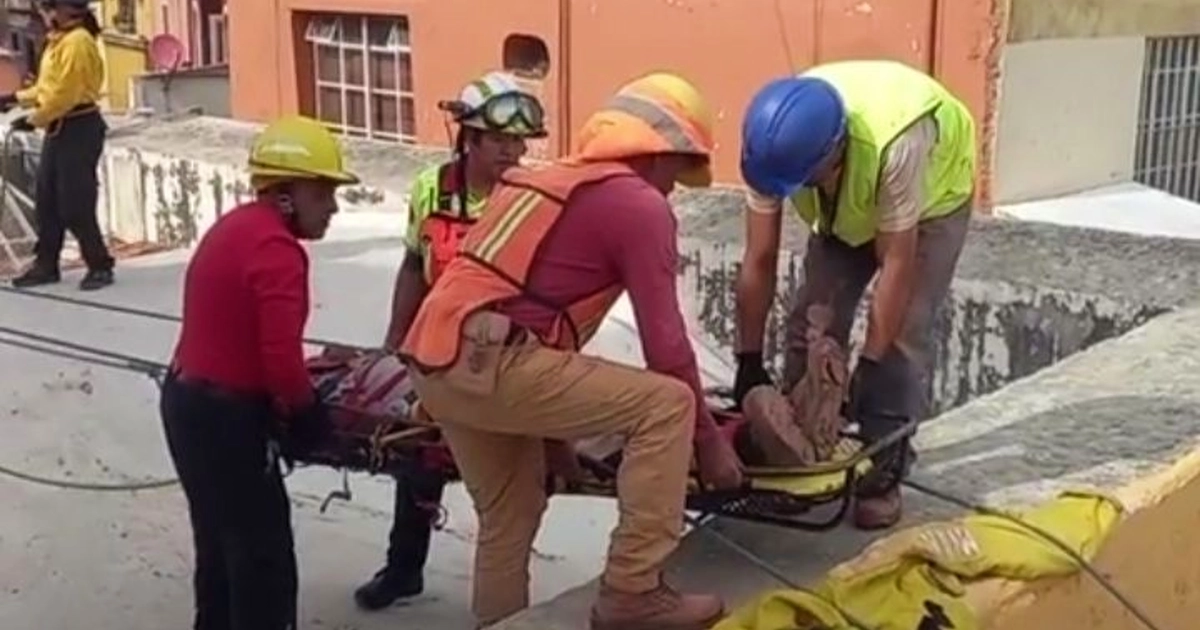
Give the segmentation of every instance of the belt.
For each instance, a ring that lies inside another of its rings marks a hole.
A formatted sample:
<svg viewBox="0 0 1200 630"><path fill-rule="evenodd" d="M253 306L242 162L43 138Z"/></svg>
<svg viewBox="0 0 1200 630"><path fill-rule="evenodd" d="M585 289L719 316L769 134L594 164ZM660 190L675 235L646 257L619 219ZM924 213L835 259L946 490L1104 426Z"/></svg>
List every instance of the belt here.
<svg viewBox="0 0 1200 630"><path fill-rule="evenodd" d="M172 365L168 373L168 378L179 384L194 388L214 397L233 402L260 404L269 404L270 396L262 392L228 386L205 378L186 374L178 366Z"/></svg>

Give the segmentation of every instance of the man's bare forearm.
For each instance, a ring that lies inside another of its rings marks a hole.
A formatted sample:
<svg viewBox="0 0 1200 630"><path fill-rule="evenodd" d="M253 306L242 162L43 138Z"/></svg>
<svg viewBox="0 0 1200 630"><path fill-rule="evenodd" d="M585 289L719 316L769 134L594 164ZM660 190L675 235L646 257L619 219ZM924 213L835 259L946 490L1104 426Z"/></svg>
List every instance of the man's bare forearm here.
<svg viewBox="0 0 1200 630"><path fill-rule="evenodd" d="M903 329L911 297L914 282L912 264L906 260L885 261L881 269L870 308L866 339L862 351L864 356L877 361L882 359L899 337Z"/></svg>
<svg viewBox="0 0 1200 630"><path fill-rule="evenodd" d="M396 349L403 341L429 288L424 279L423 260L419 255L407 253L397 275L394 287L391 308L391 315L385 339L385 348Z"/></svg>
<svg viewBox="0 0 1200 630"><path fill-rule="evenodd" d="M775 291L776 279L775 274L762 269L762 264L743 263L736 286L738 341L737 352L762 352L766 324Z"/></svg>

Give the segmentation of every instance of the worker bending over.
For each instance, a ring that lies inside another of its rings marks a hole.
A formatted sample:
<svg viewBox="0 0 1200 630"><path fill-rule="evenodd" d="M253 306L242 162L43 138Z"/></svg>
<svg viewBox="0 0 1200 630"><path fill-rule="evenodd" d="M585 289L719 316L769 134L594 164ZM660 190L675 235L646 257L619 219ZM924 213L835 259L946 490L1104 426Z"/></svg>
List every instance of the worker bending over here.
<svg viewBox="0 0 1200 630"><path fill-rule="evenodd" d="M60 282L60 262L66 231L70 231L78 243L88 270L78 287L83 290L96 290L112 284L114 261L105 244L97 218L98 188L97 168L103 150L107 126L97 106L104 77L103 61L96 38L101 30L86 0L41 0L39 8L48 30L36 81L33 85L14 94L0 95L0 110L7 111L18 105L33 109L29 113L11 121L11 129L17 131L45 130L35 184L35 211L37 234L34 264L11 282L15 288L27 288Z"/></svg>
<svg viewBox="0 0 1200 630"><path fill-rule="evenodd" d="M414 386L426 410L438 421L475 505L479 520L472 610L483 628L527 607L530 553L547 501L544 486L547 460L573 463L569 442L594 436L620 434L627 438L617 484L620 519L614 532L602 586L590 618L593 630L706 628L723 613L718 597L680 595L663 583L663 564L677 545L683 529L683 510L693 444L702 480L722 488L736 487L743 477L735 453L720 436L703 400L695 357L676 298L676 221L666 196L677 183L702 187L711 183L712 118L702 97L688 82L674 75L654 74L628 84L583 126L576 154L539 171L516 167L504 172L481 217L423 303L400 351L414 366ZM629 292L649 370L635 369L579 353L623 290Z"/></svg>
<svg viewBox="0 0 1200 630"><path fill-rule="evenodd" d="M526 151L526 138L545 137L543 108L536 98L521 91L513 76L494 71L466 85L457 101L443 104L459 127L454 143L454 158L449 162L427 169L417 176L410 193L409 220L405 240L406 254L395 281L391 320L386 331L385 348L395 348L403 340L423 299L450 259L455 255L462 237L478 217L486 198L503 171L517 164ZM398 474L393 518L386 565L368 582L355 591L355 600L368 611L386 607L398 599L415 596L423 592L423 568L427 559L433 524L446 482L440 470L425 470L417 460Z"/></svg>
<svg viewBox="0 0 1200 630"><path fill-rule="evenodd" d="M735 393L739 398L757 384L770 382L762 357L765 321L775 293L782 209L786 202L811 229L804 261L804 280L788 319L784 378L787 389L800 379L807 361L806 315L811 304L829 305L836 311L830 333L845 347L859 300L872 277L879 273L871 302L865 342L851 379L847 415L871 441L927 414L933 319L947 293L969 225L976 155L974 122L965 105L931 77L900 63L888 61L850 61L817 66L800 75L772 81L754 96L743 118L741 167L749 192L745 249L737 287L739 346ZM854 516L860 528L890 527L901 517L899 483L913 455L906 442L876 457L876 472L861 485Z"/></svg>
<svg viewBox="0 0 1200 630"><path fill-rule="evenodd" d="M288 500L277 455L297 459L326 439L332 429L325 409L315 395L303 357L302 335L309 312L309 261L299 239L322 239L336 210L335 188L358 180L344 169L342 153L335 138L316 120L290 116L272 123L254 140L249 161L251 184L258 198L223 215L203 236L188 265L183 286L183 321L171 371L163 387L161 411L170 452L187 498L195 545L195 630L295 630L296 624L297 576Z"/></svg>

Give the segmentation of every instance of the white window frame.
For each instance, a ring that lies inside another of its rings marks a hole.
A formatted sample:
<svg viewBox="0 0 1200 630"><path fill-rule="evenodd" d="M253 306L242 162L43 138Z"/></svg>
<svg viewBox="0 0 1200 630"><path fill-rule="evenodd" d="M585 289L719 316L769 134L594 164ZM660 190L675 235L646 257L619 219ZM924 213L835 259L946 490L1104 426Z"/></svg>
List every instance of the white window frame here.
<svg viewBox="0 0 1200 630"><path fill-rule="evenodd" d="M212 13L207 16L208 26L208 38L207 47L203 52L206 65L219 65L228 63L228 56L227 15L223 13Z"/></svg>
<svg viewBox="0 0 1200 630"><path fill-rule="evenodd" d="M415 112L415 94L410 90L401 89L401 69L404 57L408 57L408 67L412 67L412 45L402 43L402 29L410 28L404 16L335 15L319 14L309 17L305 31L305 39L310 44L312 59L312 83L314 90L314 110L320 119L321 88L336 90L340 95L341 121L337 122L321 119L330 127L344 134L360 136L373 139L410 143L416 143L416 128L406 129L406 122L400 111L397 112L397 133L372 129L372 96L395 97L398 107L406 100L410 108ZM395 62L395 90L383 89L371 86L370 59L373 54L391 54ZM338 49L339 81L331 81L320 79L319 46L326 46ZM364 63L362 70L363 86L346 84L346 50L360 51ZM348 119L348 94L352 92L362 93L364 100L364 127L350 125ZM386 43L379 45L371 43L369 24L372 19L391 22ZM341 27L345 20L360 20L362 42L346 42L341 33Z"/></svg>

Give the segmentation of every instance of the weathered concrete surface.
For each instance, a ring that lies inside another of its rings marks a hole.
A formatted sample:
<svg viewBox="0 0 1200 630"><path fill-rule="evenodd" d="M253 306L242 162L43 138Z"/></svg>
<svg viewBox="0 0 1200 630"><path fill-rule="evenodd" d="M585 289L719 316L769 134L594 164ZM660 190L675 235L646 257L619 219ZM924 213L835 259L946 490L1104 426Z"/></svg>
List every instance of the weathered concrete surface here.
<svg viewBox="0 0 1200 630"><path fill-rule="evenodd" d="M1125 332L1198 294L1200 287L1200 242L1183 239L1147 238L1122 233L1029 222L999 220L976 216L961 258L948 305L941 314L936 333L935 372L930 394L935 410L948 408L1047 366L1097 342ZM690 261L685 270L686 288L695 299L701 326L722 347L731 347L734 331L733 281L740 255L741 213L737 193L722 192L680 196L685 249ZM802 279L802 260L806 237L804 226L790 219L785 227L788 255L780 260L781 281L770 330L779 333L793 291ZM779 358L782 341L778 334L768 337L768 354Z"/></svg>
<svg viewBox="0 0 1200 630"><path fill-rule="evenodd" d="M1190 35L1195 33L1195 26L1200 20L1200 6L1191 0L1058 0L1054 2L1039 0L1012 0L1010 4L1008 42L1016 42L1037 39L1094 37L1137 35L1154 36Z"/></svg>
<svg viewBox="0 0 1200 630"><path fill-rule="evenodd" d="M1091 488L1113 492L1136 514L1119 528L1097 561L1098 568L1164 627L1187 627L1200 611L1200 600L1193 593L1198 576L1190 539L1196 511L1200 509L1200 493L1189 487L1171 498L1164 497L1190 483L1200 470L1195 453L1200 435L1200 307L1164 316L1123 337L1091 348L990 395L976 399L925 424L917 441L920 458L914 479L964 498L999 506L1020 507L1043 501L1066 489ZM1001 610L991 604L1013 594L1014 587L988 584L972 588L972 597L994 620L993 628L1054 628L1081 627L1126 628L1136 627L1114 602L1082 576L1038 586L1045 599L1014 597L1025 609ZM874 537L846 528L818 536L726 521L718 525L723 533L753 551L800 583L813 583L835 565L852 558ZM779 585L707 536L694 534L685 539L671 572L680 586L719 591L734 604ZM501 626L505 630L575 630L586 616L590 584ZM906 490L906 525L961 514L959 509Z"/></svg>

